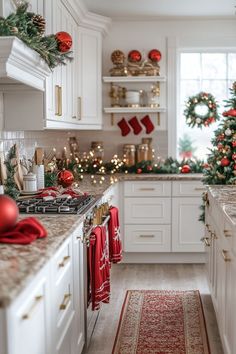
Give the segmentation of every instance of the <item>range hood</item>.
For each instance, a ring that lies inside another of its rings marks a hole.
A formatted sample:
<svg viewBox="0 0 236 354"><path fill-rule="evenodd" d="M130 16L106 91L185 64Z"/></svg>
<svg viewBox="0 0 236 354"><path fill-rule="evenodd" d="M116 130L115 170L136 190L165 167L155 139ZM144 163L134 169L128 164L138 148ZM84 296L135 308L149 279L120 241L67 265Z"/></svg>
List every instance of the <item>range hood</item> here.
<svg viewBox="0 0 236 354"><path fill-rule="evenodd" d="M2 91L16 87L16 85L23 88L28 87L43 91L44 91L46 78L50 75L51 71L46 62L42 59L38 53L30 48L20 40L16 37L10 36L8 37L0 37L0 91Z"/></svg>

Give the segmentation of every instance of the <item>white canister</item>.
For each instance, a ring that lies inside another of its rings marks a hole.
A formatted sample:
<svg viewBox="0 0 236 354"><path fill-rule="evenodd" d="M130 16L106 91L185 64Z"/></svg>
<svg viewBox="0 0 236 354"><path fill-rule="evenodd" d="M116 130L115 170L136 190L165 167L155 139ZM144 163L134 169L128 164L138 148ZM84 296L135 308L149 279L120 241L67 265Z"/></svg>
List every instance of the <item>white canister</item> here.
<svg viewBox="0 0 236 354"><path fill-rule="evenodd" d="M37 189L43 189L45 186L44 168L44 165L35 165L33 171L34 169L34 171L36 175L37 185Z"/></svg>
<svg viewBox="0 0 236 354"><path fill-rule="evenodd" d="M139 105L140 103L140 92L138 91L127 91L126 94L126 100L127 104L131 106L134 105Z"/></svg>
<svg viewBox="0 0 236 354"><path fill-rule="evenodd" d="M36 174L32 173L28 173L28 174L23 176L23 190L26 192L36 192L37 190L37 183Z"/></svg>

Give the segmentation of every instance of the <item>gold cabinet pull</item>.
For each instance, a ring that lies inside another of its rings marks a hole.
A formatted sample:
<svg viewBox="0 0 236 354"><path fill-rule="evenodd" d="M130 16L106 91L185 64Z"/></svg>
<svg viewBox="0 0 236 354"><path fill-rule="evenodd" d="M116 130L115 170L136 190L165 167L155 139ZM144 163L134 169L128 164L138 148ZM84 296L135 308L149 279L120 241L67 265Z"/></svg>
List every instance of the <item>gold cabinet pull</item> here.
<svg viewBox="0 0 236 354"><path fill-rule="evenodd" d="M71 295L71 293L67 293L69 294L65 294L63 300L64 301L60 304L59 309L62 310L66 310L67 307L70 301Z"/></svg>
<svg viewBox="0 0 236 354"><path fill-rule="evenodd" d="M205 191L205 188L203 187L195 187L194 190L197 191Z"/></svg>
<svg viewBox="0 0 236 354"><path fill-rule="evenodd" d="M206 247L210 247L210 242L208 237L203 237L201 240L203 241Z"/></svg>
<svg viewBox="0 0 236 354"><path fill-rule="evenodd" d="M138 190L143 191L153 191L156 189L154 188L141 188Z"/></svg>
<svg viewBox="0 0 236 354"><path fill-rule="evenodd" d="M42 295L38 295L40 296L36 296L34 299L34 301L32 305L28 311L27 313L22 315L22 320L26 320L30 318L32 315L34 311L39 303L40 302L42 301L43 297Z"/></svg>
<svg viewBox="0 0 236 354"><path fill-rule="evenodd" d="M232 259L228 258L227 253L228 255L228 251L223 249L221 253L223 258L225 262L230 262L231 260Z"/></svg>
<svg viewBox="0 0 236 354"><path fill-rule="evenodd" d="M60 267L64 267L69 260L70 258L70 256L65 256L62 261L63 262L61 262L57 265Z"/></svg>
<svg viewBox="0 0 236 354"><path fill-rule="evenodd" d="M81 120L82 118L82 97L80 97L76 98L78 99L78 120Z"/></svg>
<svg viewBox="0 0 236 354"><path fill-rule="evenodd" d="M58 85L56 85L55 88L55 105L56 109L55 111L55 115L60 116L62 116L62 87Z"/></svg>
<svg viewBox="0 0 236 354"><path fill-rule="evenodd" d="M225 238L226 237L232 237L232 232L231 234L230 230L225 230L227 229L223 230Z"/></svg>
<svg viewBox="0 0 236 354"><path fill-rule="evenodd" d="M150 234L151 235L146 234L148 235L143 234L141 235L139 235L139 237L144 238L154 238L155 236L156 235Z"/></svg>

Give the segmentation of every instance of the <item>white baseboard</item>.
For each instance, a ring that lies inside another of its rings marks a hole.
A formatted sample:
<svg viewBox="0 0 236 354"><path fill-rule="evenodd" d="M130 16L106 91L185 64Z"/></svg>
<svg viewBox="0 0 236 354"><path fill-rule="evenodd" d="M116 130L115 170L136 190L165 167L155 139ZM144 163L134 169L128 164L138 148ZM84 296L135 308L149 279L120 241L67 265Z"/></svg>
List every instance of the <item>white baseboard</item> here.
<svg viewBox="0 0 236 354"><path fill-rule="evenodd" d="M123 252L123 258L122 263L205 263L205 253L139 253Z"/></svg>

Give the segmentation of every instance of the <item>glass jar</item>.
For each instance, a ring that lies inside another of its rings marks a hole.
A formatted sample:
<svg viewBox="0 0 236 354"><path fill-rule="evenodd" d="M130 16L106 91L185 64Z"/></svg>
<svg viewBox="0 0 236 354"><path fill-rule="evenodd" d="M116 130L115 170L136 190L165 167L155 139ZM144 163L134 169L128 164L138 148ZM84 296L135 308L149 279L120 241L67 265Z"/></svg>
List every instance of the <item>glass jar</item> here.
<svg viewBox="0 0 236 354"><path fill-rule="evenodd" d="M126 161L126 165L129 167L135 165L135 155L136 149L134 144L124 144L123 147L123 156Z"/></svg>
<svg viewBox="0 0 236 354"><path fill-rule="evenodd" d="M142 161L147 161L148 159L148 153L149 147L148 149L148 144L140 144L138 145L137 146L137 163L138 163Z"/></svg>
<svg viewBox="0 0 236 354"><path fill-rule="evenodd" d="M153 161L153 150L151 145L152 143L152 138L142 138L142 144L147 144L148 146L148 159L149 161Z"/></svg>
<svg viewBox="0 0 236 354"><path fill-rule="evenodd" d="M99 141L93 141L95 142L91 142L91 149L94 154L94 159L98 160L99 161L103 160L104 155L104 151L103 142Z"/></svg>

